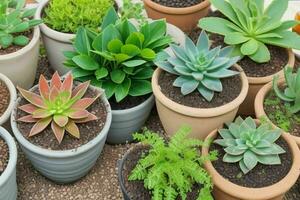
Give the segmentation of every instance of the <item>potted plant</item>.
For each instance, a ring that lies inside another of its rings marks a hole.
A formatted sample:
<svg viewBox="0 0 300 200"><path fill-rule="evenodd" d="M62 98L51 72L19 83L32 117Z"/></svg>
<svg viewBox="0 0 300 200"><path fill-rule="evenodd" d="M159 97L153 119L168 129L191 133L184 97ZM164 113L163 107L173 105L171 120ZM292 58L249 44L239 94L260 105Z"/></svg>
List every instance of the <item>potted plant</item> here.
<svg viewBox="0 0 300 200"><path fill-rule="evenodd" d="M112 109L113 120L107 140L110 144L118 144L132 141L132 137L131 133L139 130L143 125L149 115L154 103L154 98L152 94L151 79L154 69L154 60L160 58L156 55L167 47L172 40L167 33L167 26L164 20L148 22L137 28L129 19L120 20L115 10L111 8L104 19L101 28L101 33L94 35L87 29L83 28L79 28L74 43L75 52L65 52L66 60L65 65L71 68L75 78L81 81L90 80L94 86L102 87L105 91L106 95L110 102Z"/></svg>
<svg viewBox="0 0 300 200"><path fill-rule="evenodd" d="M162 200L166 199L173 200L177 199L198 200L213 200L211 193L212 187L211 179L207 172L203 169L203 163L207 160L212 160L216 158L215 152L205 156L200 155L199 147L203 145L202 140L188 139L187 137L191 130L189 127L183 127L175 133L167 142L159 135L148 130L143 134L134 134L134 138L141 143L131 148L119 162L118 169L118 174L119 182L125 200L138 199L151 199Z"/></svg>
<svg viewBox="0 0 300 200"><path fill-rule="evenodd" d="M199 19L206 16L210 9L210 4L209 0L194 0L190 1L172 0L165 1L157 0L143 0L145 9L149 17L153 19L158 19L165 18L169 23L173 24L181 29L186 32L191 31L196 26Z"/></svg>
<svg viewBox="0 0 300 200"><path fill-rule="evenodd" d="M17 188L16 175L17 153L17 148L14 140L10 133L5 130L4 128L0 127L0 199L11 200L16 200L17 198Z"/></svg>
<svg viewBox="0 0 300 200"><path fill-rule="evenodd" d="M14 1L10 0L5 0L0 2L0 16L1 20L0 25L0 73L4 74L8 77L13 81L15 85L21 86L25 88L30 88L33 84L34 81L38 63L39 47L39 39L40 33L39 29L36 25L40 24L41 20L31 19L35 12L35 9L28 9L24 8L25 0Z"/></svg>
<svg viewBox="0 0 300 200"><path fill-rule="evenodd" d="M213 140L211 146L202 146L202 155L207 156L209 151L217 150L219 159L212 162L208 160L205 164L206 170L211 174L214 185L213 193L215 200L245 200L249 199L254 200L279 200L283 199L284 195L294 184L298 180L300 163L299 150L296 144L288 134L282 134L280 129L274 129L272 125L256 121L249 117L244 120L238 116L234 123L229 123L227 128L213 131L208 137L206 141Z"/></svg>
<svg viewBox="0 0 300 200"><path fill-rule="evenodd" d="M300 36L288 30L298 23L297 21L280 21L287 8L288 4L288 0L273 0L265 10L264 5L264 1L253 1L243 0L239 1L233 0L229 1L221 0L211 0L212 5L218 9L224 16L224 18L214 17L203 18L199 22L199 26L206 31L219 34L224 36L224 42L228 45L233 45L235 49L234 53L243 57L238 63L246 73L250 84L248 95L244 103L241 107L240 114L245 115L254 115L254 100L257 93L262 86L272 81L272 77L276 74L283 76L283 67L287 64L293 67L295 60L292 48L300 49Z"/></svg>
<svg viewBox="0 0 300 200"><path fill-rule="evenodd" d="M42 37L50 64L53 68L61 74L65 74L68 70L63 64L64 60L63 51L69 51L73 50L72 41L75 37L75 33L80 26L84 26L89 28L94 31L99 31L98 29L102 22L104 16L109 8L114 5L114 0L100 0L78 1L74 4L73 0L53 0L51 1L47 0L41 2L37 10L36 15L36 19L43 19L45 23L41 24L40 27L42 33Z"/></svg>
<svg viewBox="0 0 300 200"><path fill-rule="evenodd" d="M189 124L192 128L191 137L203 139L213 130L217 128L226 122L230 122L234 119L240 104L244 101L248 90L248 82L246 76L239 66L235 65L240 57L230 57L232 48L228 47L221 49L221 47L210 49L209 39L206 33L202 32L199 37L196 45L192 42L190 38L186 37L185 48L174 45L170 45L174 55L165 55L163 61L155 62L158 67L152 78L152 82L153 92L156 98L156 104L161 122L167 134L171 134L183 124Z"/></svg>
<svg viewBox="0 0 300 200"><path fill-rule="evenodd" d="M272 82L266 85L259 91L255 100L255 110L257 118L264 117L274 125L280 128L286 132L290 133L300 147L300 136L299 119L298 115L300 110L299 99L298 101L300 82L300 70L298 69L297 73L293 73L292 68L287 66L284 71L285 78L280 80L277 75L273 80L273 84Z"/></svg>
<svg viewBox="0 0 300 200"><path fill-rule="evenodd" d="M111 122L111 110L108 102L102 90L89 85L89 82L80 83L74 82L71 74L68 74L62 82L57 72L53 76L49 85L43 75L40 76L39 83L29 91L19 88L18 89L22 97L18 98L11 116L11 124L13 132L22 149L26 156L37 170L46 177L59 183L67 183L75 181L86 175L96 162L103 148Z"/></svg>

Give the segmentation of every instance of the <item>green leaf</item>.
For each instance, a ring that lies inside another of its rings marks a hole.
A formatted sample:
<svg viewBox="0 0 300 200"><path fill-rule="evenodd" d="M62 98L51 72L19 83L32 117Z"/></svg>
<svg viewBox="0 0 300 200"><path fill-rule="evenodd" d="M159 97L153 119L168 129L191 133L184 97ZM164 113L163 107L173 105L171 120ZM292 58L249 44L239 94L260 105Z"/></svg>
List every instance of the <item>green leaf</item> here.
<svg viewBox="0 0 300 200"><path fill-rule="evenodd" d="M106 77L107 77L109 72L108 71L105 67L102 67L100 68L95 71L95 75L98 81L99 80L100 80Z"/></svg>
<svg viewBox="0 0 300 200"><path fill-rule="evenodd" d="M99 64L92 58L86 55L80 55L73 57L73 59L72 60L81 68L85 70L97 70L99 68Z"/></svg>
<svg viewBox="0 0 300 200"><path fill-rule="evenodd" d="M265 13L265 15L269 17L272 21L273 22L278 21L282 18L288 7L288 0L273 0L266 10Z"/></svg>
<svg viewBox="0 0 300 200"><path fill-rule="evenodd" d="M136 46L131 44L127 44L123 46L122 45L121 52L122 54L126 54L132 57L133 57L141 53L141 50Z"/></svg>
<svg viewBox="0 0 300 200"><path fill-rule="evenodd" d="M256 156L258 160L258 162L259 162L265 165L277 165L281 164L281 161L279 156L277 155L267 155L263 156L257 155L259 156Z"/></svg>
<svg viewBox="0 0 300 200"><path fill-rule="evenodd" d="M122 70L118 69L114 70L110 73L111 80L116 83L119 84L121 84L124 80L126 76L126 75Z"/></svg>
<svg viewBox="0 0 300 200"><path fill-rule="evenodd" d="M35 19L30 20L28 21L29 25L29 28L35 27L36 26L44 22L42 21L44 20Z"/></svg>
<svg viewBox="0 0 300 200"><path fill-rule="evenodd" d="M206 77L201 81L204 86L210 90L218 92L220 92L224 89L223 88L221 81L218 79L214 79Z"/></svg>
<svg viewBox="0 0 300 200"><path fill-rule="evenodd" d="M23 32L29 29L29 23L27 22L23 22L13 27L9 32L10 33L18 33Z"/></svg>
<svg viewBox="0 0 300 200"><path fill-rule="evenodd" d="M241 47L241 51L243 55L251 55L255 53L258 49L259 47L259 43L254 39L250 39L248 42L244 43Z"/></svg>
<svg viewBox="0 0 300 200"><path fill-rule="evenodd" d="M102 32L107 26L109 26L111 24L115 24L115 23L119 18L117 13L113 7L111 7L107 12L104 18L103 19L101 27Z"/></svg>
<svg viewBox="0 0 300 200"><path fill-rule="evenodd" d="M113 53L120 53L121 51L121 49L123 45L122 41L118 39L115 39L111 40L108 44L108 50Z"/></svg>
<svg viewBox="0 0 300 200"><path fill-rule="evenodd" d="M225 35L224 42L229 45L232 45L241 44L248 41L249 40L251 39L249 38L244 36L240 33L236 32L232 32L229 34Z"/></svg>
<svg viewBox="0 0 300 200"><path fill-rule="evenodd" d="M125 78L125 79L122 84L118 84L115 89L115 97L117 102L120 102L121 101L128 95L130 87L131 87L131 80L129 78Z"/></svg>
<svg viewBox="0 0 300 200"><path fill-rule="evenodd" d="M249 170L252 170L258 163L258 161L256 155L251 151L249 150L244 153L244 157L243 159L244 163Z"/></svg>
<svg viewBox="0 0 300 200"><path fill-rule="evenodd" d="M36 11L36 8L31 8L33 9L27 9L23 12L22 17L23 18L33 17Z"/></svg>
<svg viewBox="0 0 300 200"><path fill-rule="evenodd" d="M258 42L258 48L256 52L253 54L248 56L251 58L251 59L258 63L263 63L268 62L271 58L270 53L266 45L260 42Z"/></svg>
<svg viewBox="0 0 300 200"><path fill-rule="evenodd" d="M151 61L155 59L156 57L156 55L155 51L154 51L151 49L145 48L147 49L143 49L140 54L141 54L141 57L147 60L151 60Z"/></svg>
<svg viewBox="0 0 300 200"><path fill-rule="evenodd" d="M231 139L235 138L233 137L228 129L220 129L218 130L219 134L223 137L221 138L227 139Z"/></svg>
<svg viewBox="0 0 300 200"><path fill-rule="evenodd" d="M264 43L273 45L285 48L289 48L296 49L300 50L300 38L298 34L297 36L297 33L289 31L283 31L279 33L278 34L283 37L281 38L274 38L260 39L260 41L264 42Z"/></svg>
<svg viewBox="0 0 300 200"><path fill-rule="evenodd" d="M90 55L89 54L90 49L91 49L89 40L85 28L81 27L79 27L77 32L74 44L74 49L75 47L76 51L82 54Z"/></svg>
<svg viewBox="0 0 300 200"><path fill-rule="evenodd" d="M145 68L136 74L131 78L135 79L150 79L152 77L154 70L153 71L152 67L147 67ZM132 69L134 68L130 68L128 69Z"/></svg>
<svg viewBox="0 0 300 200"><path fill-rule="evenodd" d="M225 148L224 151L229 154L235 156L244 154L246 151L245 149L241 149L236 146L229 146Z"/></svg>
<svg viewBox="0 0 300 200"><path fill-rule="evenodd" d="M131 33L128 38L127 38L125 43L127 44L131 44L140 48L142 48L142 45L145 39L143 34L138 32L133 32L135 33Z"/></svg>
<svg viewBox="0 0 300 200"><path fill-rule="evenodd" d="M115 58L118 63L121 63L125 61L131 59L129 58L133 58L132 57L126 54L121 54L123 53L114 55Z"/></svg>
<svg viewBox="0 0 300 200"><path fill-rule="evenodd" d="M63 54L66 58L71 59L76 56L78 55L78 53L73 51L63 51Z"/></svg>
<svg viewBox="0 0 300 200"><path fill-rule="evenodd" d="M12 44L13 40L13 36L9 34L1 37L0 36L0 41L1 47L6 48L8 47Z"/></svg>
<svg viewBox="0 0 300 200"><path fill-rule="evenodd" d="M127 61L123 63L122 64L127 67L136 67L144 64L147 62L144 60L129 60L131 61Z"/></svg>
<svg viewBox="0 0 300 200"><path fill-rule="evenodd" d="M181 92L183 95L187 95L191 93L197 89L199 85L199 81L193 79L189 79L191 80L187 80L186 83L185 81L181 87Z"/></svg>
<svg viewBox="0 0 300 200"><path fill-rule="evenodd" d="M214 91L207 89L204 85L200 83L197 89L202 96L209 102L213 99L214 93Z"/></svg>
<svg viewBox="0 0 300 200"><path fill-rule="evenodd" d="M148 94L152 92L152 88L151 83L150 81L142 80L132 80L131 87L129 93L129 95L134 96L142 96Z"/></svg>
<svg viewBox="0 0 300 200"><path fill-rule="evenodd" d="M102 85L102 86L105 91L105 92L107 99L109 99L114 95L116 87L117 87L117 84L114 83L110 80L106 80L108 81L104 81Z"/></svg>
<svg viewBox="0 0 300 200"><path fill-rule="evenodd" d="M20 35L20 36L15 37L13 41L14 44L20 46L24 46L28 44L29 43L29 39L25 36Z"/></svg>
<svg viewBox="0 0 300 200"><path fill-rule="evenodd" d="M242 161L243 155L235 156L229 154L225 154L223 158L223 162L230 163L235 163L240 161L241 159Z"/></svg>
<svg viewBox="0 0 300 200"><path fill-rule="evenodd" d="M222 35L229 35L234 31L230 28L229 27L230 25L228 24L232 24L231 22L225 19L223 19L215 17L205 17L207 18L202 18L199 22L199 27L209 32L216 33Z"/></svg>
<svg viewBox="0 0 300 200"><path fill-rule="evenodd" d="M93 71L90 71L84 70L80 68L75 68L73 69L72 70L72 74L75 79L86 76L92 75L93 73Z"/></svg>
<svg viewBox="0 0 300 200"><path fill-rule="evenodd" d="M263 139L269 141L267 142L273 143L279 139L282 133L283 132L279 129L274 129L276 130L272 130L266 131L263 137Z"/></svg>

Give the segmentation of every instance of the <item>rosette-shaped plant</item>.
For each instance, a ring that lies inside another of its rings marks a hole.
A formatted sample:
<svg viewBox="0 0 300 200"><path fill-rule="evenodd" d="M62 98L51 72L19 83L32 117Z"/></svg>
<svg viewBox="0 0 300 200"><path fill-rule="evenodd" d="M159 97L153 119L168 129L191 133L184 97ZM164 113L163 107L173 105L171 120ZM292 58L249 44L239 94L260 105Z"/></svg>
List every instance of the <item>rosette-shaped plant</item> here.
<svg viewBox="0 0 300 200"><path fill-rule="evenodd" d="M240 73L230 69L239 59L239 57L231 57L229 56L232 50L230 47L221 48L220 46L210 50L210 44L209 39L205 31L202 31L199 37L196 46L190 38L186 37L185 44L185 48L181 48L180 46L170 45L175 56L165 55L161 56L166 58L164 61L155 62L158 67L172 74L179 76L174 82L173 86L181 88L181 93L184 95L188 95L196 90L208 101L212 100L215 92L222 92L223 89L222 84L220 79L230 77Z"/></svg>
<svg viewBox="0 0 300 200"><path fill-rule="evenodd" d="M287 66L286 66L284 70L285 79L286 85L284 92L281 91L278 86L278 81L279 77L275 76L273 80L273 88L277 96L282 100L291 104L293 104L289 106L289 111L294 114L300 111L300 69L298 69L297 73L293 73L293 69Z"/></svg>
<svg viewBox="0 0 300 200"><path fill-rule="evenodd" d="M254 120L250 117L244 120L239 116L234 123L228 124L228 129L220 129L219 133L222 139L216 139L214 143L221 145L226 153L223 158L223 161L229 163L235 163L239 162L240 168L243 172L245 174L252 170L259 163L266 165L277 165L281 164L281 160L279 155L285 153L284 149L275 143L281 135L281 129L273 129L272 125L265 123L261 124L258 128Z"/></svg>
<svg viewBox="0 0 300 200"><path fill-rule="evenodd" d="M40 133L50 125L55 136L59 143L61 143L66 131L76 138L80 138L80 134L78 126L75 124L81 123L85 123L90 121L97 120L96 116L86 110L101 94L99 94L94 98L82 98L85 94L89 86L89 82L82 83L73 89L73 78L71 74L68 74L62 83L61 79L56 71L49 84L42 74L39 80L39 94L17 87L21 95L30 103L28 104L20 106L19 109L29 114L17 120L28 123L35 123L28 136L31 137Z"/></svg>

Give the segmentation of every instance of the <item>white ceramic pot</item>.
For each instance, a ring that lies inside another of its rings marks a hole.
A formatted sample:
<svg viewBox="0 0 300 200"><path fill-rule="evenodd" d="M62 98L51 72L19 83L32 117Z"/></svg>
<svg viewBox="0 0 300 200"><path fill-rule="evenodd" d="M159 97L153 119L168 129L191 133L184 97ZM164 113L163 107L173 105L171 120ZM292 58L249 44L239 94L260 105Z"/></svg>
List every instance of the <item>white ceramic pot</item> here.
<svg viewBox="0 0 300 200"><path fill-rule="evenodd" d="M16 52L4 55L0 55L0 73L5 75L17 86L27 89L31 88L34 82L37 69L38 65L39 51L39 46L40 44L39 39L40 35L40 31L37 25L34 29L33 37L29 44L24 47Z"/></svg>

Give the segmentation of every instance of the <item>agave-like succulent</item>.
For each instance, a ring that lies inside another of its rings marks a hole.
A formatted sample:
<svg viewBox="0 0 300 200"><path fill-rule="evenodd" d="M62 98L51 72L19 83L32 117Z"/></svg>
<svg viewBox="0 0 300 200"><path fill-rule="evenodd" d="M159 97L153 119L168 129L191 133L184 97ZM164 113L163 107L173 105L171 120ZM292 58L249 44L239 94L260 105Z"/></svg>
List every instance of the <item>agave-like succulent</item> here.
<svg viewBox="0 0 300 200"><path fill-rule="evenodd" d="M229 69L233 65L238 61L240 57L230 57L232 49L231 47L226 47L222 49L220 46L210 50L210 44L208 36L205 31L202 31L199 37L196 46L189 37L186 37L185 44L185 48L175 45L171 45L171 49L176 56L164 55L167 58L163 61L159 61L155 63L160 68L172 74L180 76L174 81L173 86L181 88L181 92L183 95L187 95L197 90L207 101L211 101L215 92L222 92L223 88L220 79L230 77L240 73Z"/></svg>
<svg viewBox="0 0 300 200"><path fill-rule="evenodd" d="M76 138L80 138L80 133L77 123L85 123L90 121L97 120L96 116L86 110L102 93L98 94L95 98L82 98L89 87L89 82L80 83L73 91L73 78L71 74L68 74L62 83L61 79L56 71L52 78L49 86L47 81L43 75L40 76L39 83L39 95L18 87L20 94L30 103L25 105L20 106L19 109L29 114L17 120L28 123L35 123L28 136L31 137L40 133L50 124L54 134L59 143L62 142L65 132L66 131Z"/></svg>
<svg viewBox="0 0 300 200"><path fill-rule="evenodd" d="M278 86L278 82L279 76L274 76L273 81L273 88L277 96L282 100L286 102L294 104L289 107L289 111L294 114L300 111L300 69L298 69L297 73L293 73L292 67L286 66L284 70L285 80L287 86L286 87L283 93L281 91Z"/></svg>
<svg viewBox="0 0 300 200"><path fill-rule="evenodd" d="M227 125L229 129L220 129L219 133L223 139L216 139L214 143L221 145L226 153L223 158L223 162L232 163L240 162L239 163L240 168L243 172L245 174L252 170L259 163L266 165L277 165L281 164L281 160L279 155L285 153L284 149L275 143L281 135L281 129L273 129L271 125L267 123L263 123L258 127L253 119L249 117L244 120L239 116L235 121L235 122Z"/></svg>

